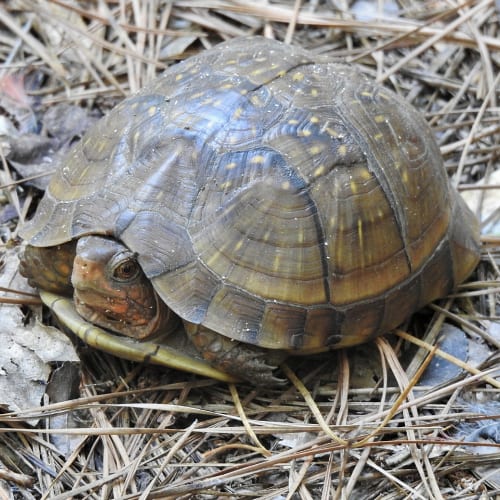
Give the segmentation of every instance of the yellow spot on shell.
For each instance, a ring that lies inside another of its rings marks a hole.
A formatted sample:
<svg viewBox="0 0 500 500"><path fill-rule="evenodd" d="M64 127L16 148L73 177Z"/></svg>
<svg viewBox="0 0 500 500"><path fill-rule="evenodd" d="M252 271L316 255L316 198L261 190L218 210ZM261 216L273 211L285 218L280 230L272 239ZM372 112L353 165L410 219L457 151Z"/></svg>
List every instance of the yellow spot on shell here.
<svg viewBox="0 0 500 500"><path fill-rule="evenodd" d="M257 155L253 157L252 157L250 161L250 163L255 164L260 164L264 163L265 159L266 158L262 155Z"/></svg>
<svg viewBox="0 0 500 500"><path fill-rule="evenodd" d="M299 120L295 119L290 119L288 122L288 124L292 125L296 125L299 124Z"/></svg>
<svg viewBox="0 0 500 500"><path fill-rule="evenodd" d="M250 100L254 105L259 107L262 106L262 102L258 95L253 95Z"/></svg>
<svg viewBox="0 0 500 500"><path fill-rule="evenodd" d="M376 115L375 118L374 117L376 123L383 123L387 120L386 119L385 115Z"/></svg>
<svg viewBox="0 0 500 500"><path fill-rule="evenodd" d="M280 260L281 260L279 255L276 255L273 262L273 269L274 271L278 271L280 267Z"/></svg>
<svg viewBox="0 0 500 500"><path fill-rule="evenodd" d="M226 189L231 187L232 183L232 181L227 181L220 184L221 189L225 190Z"/></svg>
<svg viewBox="0 0 500 500"><path fill-rule="evenodd" d="M175 80L176 78L176 81L182 80L181 79L185 76L181 73L179 73L178 75L177 73Z"/></svg>
<svg viewBox="0 0 500 500"><path fill-rule="evenodd" d="M134 143L137 143L141 136L141 132L140 131L136 131L134 134L133 139Z"/></svg>
<svg viewBox="0 0 500 500"><path fill-rule="evenodd" d="M374 139L378 141L379 140L383 139L383 137L384 137L382 133L378 133L374 135Z"/></svg>
<svg viewBox="0 0 500 500"><path fill-rule="evenodd" d="M363 170L361 170L360 175L361 178L366 181L372 178L372 175L369 170L365 169Z"/></svg>
<svg viewBox="0 0 500 500"><path fill-rule="evenodd" d="M357 222L358 236L359 242L360 254L362 262L362 266L364 267L364 263L363 240L363 223L361 219L359 218Z"/></svg>
<svg viewBox="0 0 500 500"><path fill-rule="evenodd" d="M334 256L336 262L342 262L343 258L343 245L337 245L333 254L329 254L333 256Z"/></svg>
<svg viewBox="0 0 500 500"><path fill-rule="evenodd" d="M326 172L326 168L324 164L320 165L314 170L313 175L316 178L321 176Z"/></svg>
<svg viewBox="0 0 500 500"><path fill-rule="evenodd" d="M402 175L402 177L403 183L407 185L409 182L408 172L405 168L405 171L404 169L401 175Z"/></svg>
<svg viewBox="0 0 500 500"><path fill-rule="evenodd" d="M312 97L317 97L318 93L318 89L316 88L312 88L310 93Z"/></svg>
<svg viewBox="0 0 500 500"><path fill-rule="evenodd" d="M262 68L257 68L257 69L251 72L252 77L253 76L257 76L263 73L267 70L267 68L261 67ZM263 58L259 61L261 62L267 61L266 60L266 58ZM259 59L255 59L258 61L260 60Z"/></svg>
<svg viewBox="0 0 500 500"><path fill-rule="evenodd" d="M237 165L237 163L236 162L232 162L230 163L229 163L223 167L227 170L231 170L234 169Z"/></svg>
<svg viewBox="0 0 500 500"><path fill-rule="evenodd" d="M153 116L156 112L157 110L156 106L152 106L148 108L148 114L149 116Z"/></svg>
<svg viewBox="0 0 500 500"><path fill-rule="evenodd" d="M301 72L297 72L292 76L292 80L295 81L302 81L304 78L304 74Z"/></svg>
<svg viewBox="0 0 500 500"><path fill-rule="evenodd" d="M243 238L242 240L239 240L236 244L234 248L235 251L239 251L242 247L244 243L244 242Z"/></svg>
<svg viewBox="0 0 500 500"><path fill-rule="evenodd" d="M317 124L320 121L318 117L317 116L313 116L310 118L310 122L313 124Z"/></svg>
<svg viewBox="0 0 500 500"><path fill-rule="evenodd" d="M350 187L353 194L356 194L358 189L357 184L355 181L351 181L350 183Z"/></svg>
<svg viewBox="0 0 500 500"><path fill-rule="evenodd" d="M301 131L300 130L298 135L301 136L305 137L309 137L312 133L310 130L306 129L305 129Z"/></svg>
<svg viewBox="0 0 500 500"><path fill-rule="evenodd" d="M221 89L230 89L234 87L234 84L232 83L226 83L221 86Z"/></svg>
<svg viewBox="0 0 500 500"><path fill-rule="evenodd" d="M285 181L281 184L281 188L284 190L289 190L291 185L289 181Z"/></svg>
<svg viewBox="0 0 500 500"><path fill-rule="evenodd" d="M320 153L324 149L322 145L317 144L312 146L309 149L309 153L312 155L316 155Z"/></svg>
<svg viewBox="0 0 500 500"><path fill-rule="evenodd" d="M280 70L277 74L278 77L282 77L286 74L286 70L282 69L283 70Z"/></svg>
<svg viewBox="0 0 500 500"><path fill-rule="evenodd" d="M233 118L235 119L239 119L241 116L243 112L243 109L241 108L237 108L233 114Z"/></svg>
<svg viewBox="0 0 500 500"><path fill-rule="evenodd" d="M361 94L362 96L367 97L372 97L373 95L373 93L369 91L362 91Z"/></svg>
<svg viewBox="0 0 500 500"><path fill-rule="evenodd" d="M216 262L220 259L220 255L219 252L214 252L206 262L206 265L210 268L212 268Z"/></svg>
<svg viewBox="0 0 500 500"><path fill-rule="evenodd" d="M247 94L248 92L248 90L246 89L242 89L240 92L241 95L243 96Z"/></svg>
<svg viewBox="0 0 500 500"><path fill-rule="evenodd" d="M342 156L346 155L347 151L347 146L345 144L341 144L338 148L338 153Z"/></svg>
<svg viewBox="0 0 500 500"><path fill-rule="evenodd" d="M328 134L333 138L337 138L340 137L340 134L335 130L330 127L326 127L325 129Z"/></svg>
<svg viewBox="0 0 500 500"><path fill-rule="evenodd" d="M195 93L190 96L190 99L196 100L203 96L205 93L205 91L202 91Z"/></svg>

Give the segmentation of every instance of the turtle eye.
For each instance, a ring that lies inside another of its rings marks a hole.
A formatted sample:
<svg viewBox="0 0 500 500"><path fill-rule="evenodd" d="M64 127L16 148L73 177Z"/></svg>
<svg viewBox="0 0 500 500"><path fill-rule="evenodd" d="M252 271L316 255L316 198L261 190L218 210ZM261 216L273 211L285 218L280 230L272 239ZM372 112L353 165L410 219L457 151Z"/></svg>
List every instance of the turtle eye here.
<svg viewBox="0 0 500 500"><path fill-rule="evenodd" d="M140 266L135 259L131 258L127 258L119 263L113 268L112 273L113 277L118 281L125 282L133 280L137 277L141 270Z"/></svg>

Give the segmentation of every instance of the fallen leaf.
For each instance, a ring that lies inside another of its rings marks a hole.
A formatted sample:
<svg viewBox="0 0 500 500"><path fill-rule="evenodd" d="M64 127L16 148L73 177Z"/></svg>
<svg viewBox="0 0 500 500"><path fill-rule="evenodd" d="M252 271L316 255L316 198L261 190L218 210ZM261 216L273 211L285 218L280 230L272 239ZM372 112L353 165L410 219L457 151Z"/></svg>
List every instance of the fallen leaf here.
<svg viewBox="0 0 500 500"><path fill-rule="evenodd" d="M0 403L13 411L39 406L45 393L46 387L53 368L53 364L68 361L75 362L79 361L77 354L69 338L56 328L45 326L33 319L25 326L24 321L24 315L18 305L1 304L0 308L2 345L0 352ZM3 266L0 276L0 286L17 289L21 288L21 279L18 275L18 259L16 250L9 250L3 254Z"/></svg>

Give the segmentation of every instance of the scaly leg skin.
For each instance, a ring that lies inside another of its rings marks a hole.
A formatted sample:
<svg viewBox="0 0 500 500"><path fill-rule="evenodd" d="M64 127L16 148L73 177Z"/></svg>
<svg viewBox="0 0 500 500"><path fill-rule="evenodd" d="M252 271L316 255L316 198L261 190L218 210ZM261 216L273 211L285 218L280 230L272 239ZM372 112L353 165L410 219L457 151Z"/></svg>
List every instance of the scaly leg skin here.
<svg viewBox="0 0 500 500"><path fill-rule="evenodd" d="M267 350L227 338L201 325L184 322L187 334L201 355L215 368L256 385L266 385L279 386L284 384L286 380L275 377L273 373L281 362L287 357L287 352L276 350Z"/></svg>
<svg viewBox="0 0 500 500"><path fill-rule="evenodd" d="M73 241L52 247L34 247L28 244L20 258L20 264L19 269L21 275L28 279L30 286L66 296L72 296L73 292L73 288L71 282L71 276L76 249L76 242Z"/></svg>

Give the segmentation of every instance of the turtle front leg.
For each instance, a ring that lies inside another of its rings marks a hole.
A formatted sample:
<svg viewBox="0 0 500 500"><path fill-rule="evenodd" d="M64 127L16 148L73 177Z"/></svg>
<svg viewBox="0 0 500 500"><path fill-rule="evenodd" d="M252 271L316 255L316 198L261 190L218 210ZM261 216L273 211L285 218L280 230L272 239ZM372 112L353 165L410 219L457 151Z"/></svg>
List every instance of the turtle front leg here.
<svg viewBox="0 0 500 500"><path fill-rule="evenodd" d="M76 242L73 241L52 247L35 247L28 244L20 258L20 263L19 270L21 275L28 279L30 286L66 296L72 296L73 292L73 288L71 282L71 276L76 250Z"/></svg>
<svg viewBox="0 0 500 500"><path fill-rule="evenodd" d="M274 350L266 350L262 348L230 339L201 325L196 325L185 321L184 323L187 334L204 359L219 370L256 385L283 385L285 381L272 375L278 366L287 356L286 351Z"/></svg>

